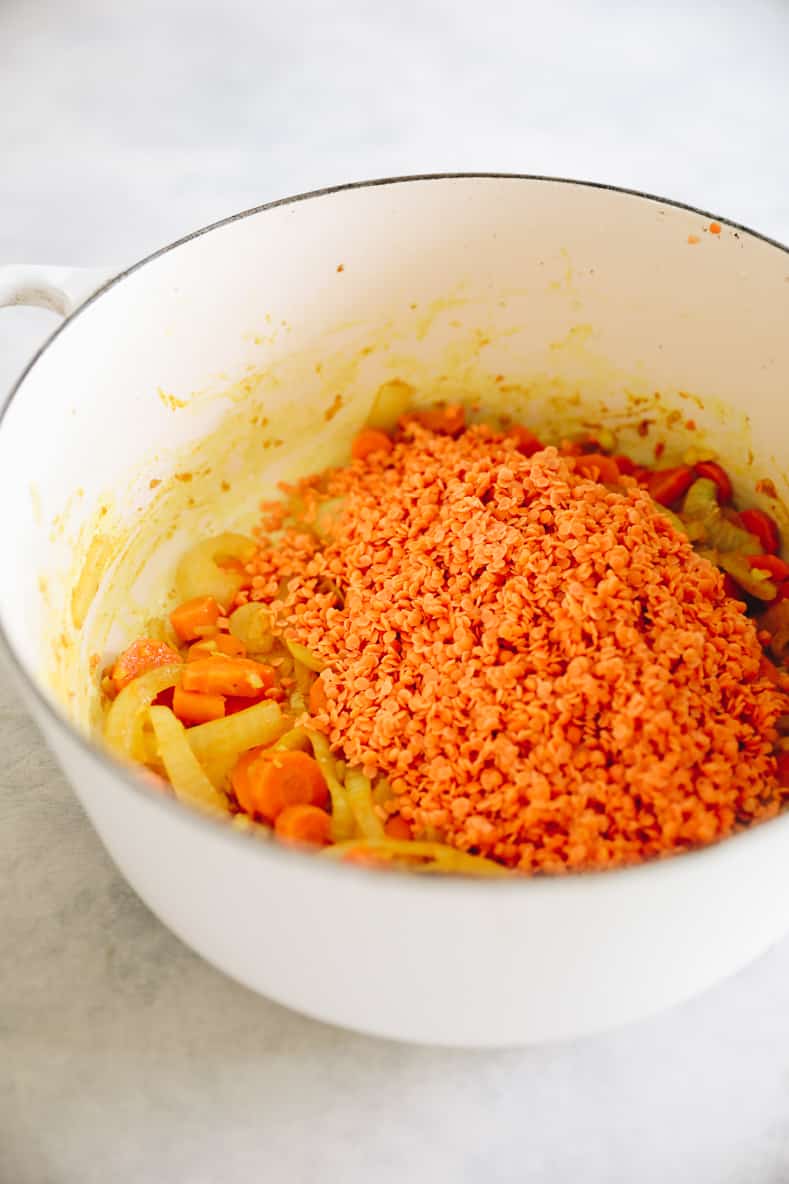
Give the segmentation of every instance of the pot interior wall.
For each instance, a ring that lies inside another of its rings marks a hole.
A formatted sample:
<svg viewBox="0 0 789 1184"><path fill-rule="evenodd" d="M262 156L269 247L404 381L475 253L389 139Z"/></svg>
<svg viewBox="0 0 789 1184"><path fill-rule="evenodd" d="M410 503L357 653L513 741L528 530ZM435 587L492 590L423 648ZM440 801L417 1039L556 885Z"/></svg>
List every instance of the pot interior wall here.
<svg viewBox="0 0 789 1184"><path fill-rule="evenodd" d="M720 452L748 496L765 477L775 483L756 499L787 523L783 502L789 500L783 432L789 370L789 254L725 223L716 235L706 218L689 211L605 189L525 179L447 178L348 189L263 210L190 239L123 278L69 322L29 372L8 409L0 431L3 552L13 558L13 578L0 586L0 614L16 654L75 721L88 726L102 659L170 599L174 558L205 532L250 525L257 506L281 478L343 459L349 435L361 424L380 384L397 377L413 385L416 403L461 399L476 413L517 417L555 443L565 434L603 423L616 432L621 449L647 461L666 442L665 464L691 446Z"/></svg>

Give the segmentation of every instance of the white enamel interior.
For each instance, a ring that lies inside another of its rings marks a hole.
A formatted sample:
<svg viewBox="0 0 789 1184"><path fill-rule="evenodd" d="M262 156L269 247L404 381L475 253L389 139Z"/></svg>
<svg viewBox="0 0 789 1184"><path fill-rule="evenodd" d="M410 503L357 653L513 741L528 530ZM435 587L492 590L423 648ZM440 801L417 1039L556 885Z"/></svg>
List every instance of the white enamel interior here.
<svg viewBox="0 0 789 1184"><path fill-rule="evenodd" d="M477 395L491 412L513 413L546 433L590 419L617 424L623 443L647 457L657 438L679 439L664 429L672 410L697 424L677 447L700 440L724 453L744 491L770 475L784 499L788 449L783 437L789 381L789 254L725 223L717 236L700 214L633 195L567 183L511 178L443 178L351 188L261 210L186 241L123 277L68 322L23 380L0 426L3 555L13 556L13 578L0 581L0 617L13 653L41 694L28 690L31 705L103 840L127 878L163 920L206 957L251 986L301 1010L345 1025L400 1038L461 1044L508 1044L576 1034L631 1020L690 995L746 962L789 927L789 836L786 818L704 853L624 873L502 885L366 874L246 841L154 797L84 744L46 708L45 698L78 722L87 720L90 652L112 645L169 594L172 556L202 530L245 522L278 475L337 459L381 382L397 376L413 383L420 399ZM71 590L90 541L106 527L108 571L147 553L144 525L169 508L175 520L166 549L114 602L112 580L105 580L85 629L71 621ZM218 440L210 472L192 478L193 504L176 500L167 479L209 435ZM635 428L643 418L655 420L646 439ZM783 501L761 500L785 521ZM337 393L343 404L327 420Z"/></svg>

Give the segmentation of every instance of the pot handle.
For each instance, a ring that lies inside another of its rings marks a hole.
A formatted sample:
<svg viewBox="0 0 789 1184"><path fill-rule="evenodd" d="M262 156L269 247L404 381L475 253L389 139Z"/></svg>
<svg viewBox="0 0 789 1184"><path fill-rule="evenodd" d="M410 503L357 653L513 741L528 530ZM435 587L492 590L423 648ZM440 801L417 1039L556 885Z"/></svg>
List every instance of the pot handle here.
<svg viewBox="0 0 789 1184"><path fill-rule="evenodd" d="M43 307L65 317L70 315L95 292L117 274L118 268L70 268L41 265L28 265L20 264L0 267L0 307L18 305Z"/></svg>

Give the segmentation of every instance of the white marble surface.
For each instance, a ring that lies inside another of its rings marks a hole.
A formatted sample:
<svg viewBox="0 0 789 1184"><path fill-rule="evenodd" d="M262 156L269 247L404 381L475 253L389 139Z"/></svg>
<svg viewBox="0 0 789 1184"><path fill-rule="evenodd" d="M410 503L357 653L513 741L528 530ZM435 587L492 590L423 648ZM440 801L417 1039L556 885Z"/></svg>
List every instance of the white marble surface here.
<svg viewBox="0 0 789 1184"><path fill-rule="evenodd" d="M304 1020L229 983L182 946L137 901L113 869L11 688L0 679L0 1184L204 1184L427 1181L617 1184L782 1184L789 1179L789 941L785 941L745 972L681 1009L629 1030L574 1044L487 1054L407 1048L360 1038ZM3 0L0 4L0 260L120 265L198 225L276 196L342 180L397 173L466 168L543 172L607 180L678 197L789 240L789 154L787 150L789 7L778 0L735 4L487 3L440 0L395 4L171 0ZM0 384L4 389L53 320L47 313L0 312Z"/></svg>

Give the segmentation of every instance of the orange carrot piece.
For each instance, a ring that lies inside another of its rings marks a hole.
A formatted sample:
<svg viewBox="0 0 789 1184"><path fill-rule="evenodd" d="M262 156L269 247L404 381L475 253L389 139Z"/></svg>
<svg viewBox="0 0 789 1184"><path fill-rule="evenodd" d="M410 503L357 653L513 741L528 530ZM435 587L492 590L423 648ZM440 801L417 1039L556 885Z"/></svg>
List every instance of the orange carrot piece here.
<svg viewBox="0 0 789 1184"><path fill-rule="evenodd" d="M310 715L317 715L327 710L328 700L325 687L322 680L319 677L311 686L308 699L308 704Z"/></svg>
<svg viewBox="0 0 789 1184"><path fill-rule="evenodd" d="M605 455L597 453L591 453L576 458L573 463L574 470L578 474L606 484L616 484L620 478L619 470L614 459Z"/></svg>
<svg viewBox="0 0 789 1184"><path fill-rule="evenodd" d="M231 784L242 809L252 815L259 815L267 821L274 822L286 807L301 804L308 804L321 807L326 806L329 800L328 788L317 761L311 756L298 750L263 750L257 749L241 756L231 775Z"/></svg>
<svg viewBox="0 0 789 1184"><path fill-rule="evenodd" d="M695 479L694 469L690 466L684 465L668 469L652 471L646 481L647 489L654 500L665 506L669 506L685 494Z"/></svg>
<svg viewBox="0 0 789 1184"><path fill-rule="evenodd" d="M695 469L697 477L711 479L717 487L718 493L718 501L723 504L728 503L732 497L732 486L730 478L722 466L713 461L704 461L696 464Z"/></svg>
<svg viewBox="0 0 789 1184"><path fill-rule="evenodd" d="M715 235L720 235L722 229L721 224L715 221L712 221L709 226L709 233Z"/></svg>
<svg viewBox="0 0 789 1184"><path fill-rule="evenodd" d="M206 658L218 654L235 658L244 658L247 654L246 647L242 641L231 634L218 632L214 637L204 638L192 644L187 652L187 661L192 662L200 658Z"/></svg>
<svg viewBox="0 0 789 1184"><path fill-rule="evenodd" d="M622 454L618 454L612 458L616 464L620 474L629 476L634 475L638 472L639 468L631 458Z"/></svg>
<svg viewBox="0 0 789 1184"><path fill-rule="evenodd" d="M327 845L330 841L331 823L330 815L323 809L308 803L300 803L285 807L277 817L274 828L276 836L283 842L319 846Z"/></svg>
<svg viewBox="0 0 789 1184"><path fill-rule="evenodd" d="M384 825L385 834L392 839L401 840L409 840L413 837L411 825L405 818L398 814L394 814L388 818Z"/></svg>
<svg viewBox="0 0 789 1184"><path fill-rule="evenodd" d="M747 564L752 568L767 572L774 581L781 582L789 578L789 565L777 555L757 555L745 557Z"/></svg>
<svg viewBox="0 0 789 1184"><path fill-rule="evenodd" d="M416 422L429 430L439 434L444 434L454 436L460 435L465 429L465 408L457 403L446 407L414 412L406 416L402 422Z"/></svg>
<svg viewBox="0 0 789 1184"><path fill-rule="evenodd" d="M274 672L270 667L246 658L233 658L217 654L209 657L199 658L186 664L182 676L182 685L184 690L210 694L232 695L247 698L257 698L274 684Z"/></svg>
<svg viewBox="0 0 789 1184"><path fill-rule="evenodd" d="M183 641L191 641L201 636L201 630L208 626L215 626L218 619L222 613L220 606L212 596L201 596L184 602L173 610L170 615L171 624L178 637Z"/></svg>
<svg viewBox="0 0 789 1184"><path fill-rule="evenodd" d="M230 780L232 788L240 805L244 808L244 802L252 804L252 783L250 779L250 771L252 766L261 756L264 752L263 748L258 746L248 750L239 757L230 775Z"/></svg>
<svg viewBox="0 0 789 1184"><path fill-rule="evenodd" d="M729 573L724 573L723 581L724 585L724 590L726 594L734 599L741 601L746 601L746 594L741 587L733 578Z"/></svg>
<svg viewBox="0 0 789 1184"><path fill-rule="evenodd" d="M780 535L778 527L773 518L762 510L756 509L741 510L739 516L742 527L757 538L764 552L772 554L777 554L780 548Z"/></svg>
<svg viewBox="0 0 789 1184"><path fill-rule="evenodd" d="M219 694L204 694L187 691L180 687L176 687L174 691L172 708L175 715L186 725L200 724L225 717L225 701L223 696Z"/></svg>
<svg viewBox="0 0 789 1184"><path fill-rule="evenodd" d="M543 445L534 433L524 426L515 424L511 426L505 433L506 436L513 439L517 450L526 457L533 455L534 453L543 449Z"/></svg>
<svg viewBox="0 0 789 1184"><path fill-rule="evenodd" d="M353 440L351 448L351 454L354 459L361 460L377 452L388 453L393 449L393 443L391 439L385 432L371 428L365 428L360 431Z"/></svg>
<svg viewBox="0 0 789 1184"><path fill-rule="evenodd" d="M134 641L127 649L123 651L114 664L111 675L117 691L121 690L134 679L150 670L160 666L180 662L181 658L177 651L166 643L153 639L141 638Z"/></svg>

